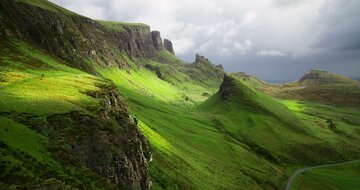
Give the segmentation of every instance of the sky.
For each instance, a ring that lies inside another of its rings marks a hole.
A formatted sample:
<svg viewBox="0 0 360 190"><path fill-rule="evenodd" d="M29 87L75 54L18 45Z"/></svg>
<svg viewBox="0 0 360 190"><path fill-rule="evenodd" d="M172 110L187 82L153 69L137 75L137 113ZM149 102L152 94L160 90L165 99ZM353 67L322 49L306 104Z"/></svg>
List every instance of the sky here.
<svg viewBox="0 0 360 190"><path fill-rule="evenodd" d="M77 13L94 19L103 20L135 22L146 23L154 30L160 31L162 37L172 41L176 55L190 63L194 61L196 52L203 55L216 64L222 64L227 72L245 72L266 81L279 82L296 80L311 69L319 69L360 79L360 0L209 0L60 0L50 0L50 1Z"/></svg>

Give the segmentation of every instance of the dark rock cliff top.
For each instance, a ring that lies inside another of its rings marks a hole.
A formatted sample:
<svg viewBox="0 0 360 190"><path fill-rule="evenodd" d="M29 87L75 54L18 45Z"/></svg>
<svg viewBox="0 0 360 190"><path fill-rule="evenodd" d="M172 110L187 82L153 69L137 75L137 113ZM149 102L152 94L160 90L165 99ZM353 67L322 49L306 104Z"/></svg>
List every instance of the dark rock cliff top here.
<svg viewBox="0 0 360 190"><path fill-rule="evenodd" d="M358 82L354 80L347 77L335 74L330 73L326 71L318 70L310 70L309 72L299 79L298 83L301 85L325 85L330 84L328 85L335 84L355 84Z"/></svg>
<svg viewBox="0 0 360 190"><path fill-rule="evenodd" d="M220 96L222 100L227 100L232 98L236 96L237 91L236 86L236 82L234 78L227 75L224 75L223 81L221 85L219 90Z"/></svg>
<svg viewBox="0 0 360 190"><path fill-rule="evenodd" d="M210 60L201 55L197 53L195 57L195 62L198 63L212 63L209 61Z"/></svg>
<svg viewBox="0 0 360 190"><path fill-rule="evenodd" d="M223 70L223 66L221 64L217 65L213 64L210 60L203 56L197 53L195 56L195 62L192 64L199 65L203 65L203 64L212 66L218 69Z"/></svg>
<svg viewBox="0 0 360 190"><path fill-rule="evenodd" d="M153 44L156 50L162 50L166 49L164 47L164 45L161 38L160 33L159 31L152 31L151 33Z"/></svg>
<svg viewBox="0 0 360 190"><path fill-rule="evenodd" d="M164 44L158 31L151 32L149 25L134 23L128 23L105 21L96 21L76 14L61 8L47 1L41 1L41 6L34 6L33 4L20 1L0 1L0 37L9 38L17 38L29 41L38 45L42 48L71 64L70 66L87 72L93 74L97 73L94 68L89 62L111 66L117 66L124 69L127 66L126 59L121 59L124 53L134 57L138 57L153 58L158 50L165 50Z"/></svg>
<svg viewBox="0 0 360 190"><path fill-rule="evenodd" d="M174 55L175 55L174 48L173 50L173 45L171 41L167 39L164 39L164 43L165 49Z"/></svg>

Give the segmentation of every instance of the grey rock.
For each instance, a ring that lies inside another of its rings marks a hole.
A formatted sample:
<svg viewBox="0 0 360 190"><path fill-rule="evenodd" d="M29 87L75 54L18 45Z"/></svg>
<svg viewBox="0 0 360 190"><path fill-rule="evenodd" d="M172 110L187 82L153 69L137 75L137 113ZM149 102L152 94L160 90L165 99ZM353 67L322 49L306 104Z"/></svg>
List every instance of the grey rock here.
<svg viewBox="0 0 360 190"><path fill-rule="evenodd" d="M167 39L164 39L164 43L165 49L174 55L175 55L174 48L173 50L173 45L171 41Z"/></svg>
<svg viewBox="0 0 360 190"><path fill-rule="evenodd" d="M4 25L12 26L6 33L19 37L23 37L38 44L43 48L69 63L74 67L92 74L96 73L94 68L85 62L88 59L109 65L119 65L114 63L123 63L124 60L119 59L125 51L129 56L151 58L156 56L156 51L165 49L158 31L151 32L149 26L142 24L127 25L127 24L121 25L121 30L114 30L98 22L82 16L56 13L38 7L15 1L0 1L0 10L7 18L2 20Z"/></svg>
<svg viewBox="0 0 360 190"><path fill-rule="evenodd" d="M119 94L115 85L112 86L101 86L101 91L89 92L89 95L101 101L101 107L97 112L97 116L87 115L83 113L75 112L64 115L55 115L48 118L49 125L57 131L58 136L65 138L65 142L71 145L71 154L78 162L82 163L95 172L108 179L113 184L115 184L117 189L150 189L152 183L148 171L148 162L152 159L147 140L142 134L134 122L129 115L127 107L121 95ZM65 130L62 121L65 117L70 119L75 127L71 130Z"/></svg>
<svg viewBox="0 0 360 190"><path fill-rule="evenodd" d="M152 31L151 33L153 44L156 50L160 50L160 51L165 49L164 47L164 43L163 45L161 37L160 35L160 32L158 31Z"/></svg>

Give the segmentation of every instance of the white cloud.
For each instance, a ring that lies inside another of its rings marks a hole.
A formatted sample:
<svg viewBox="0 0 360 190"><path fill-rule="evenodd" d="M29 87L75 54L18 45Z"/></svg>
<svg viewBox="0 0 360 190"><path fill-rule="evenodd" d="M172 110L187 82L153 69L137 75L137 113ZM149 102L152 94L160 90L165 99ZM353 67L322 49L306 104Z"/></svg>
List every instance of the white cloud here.
<svg viewBox="0 0 360 190"><path fill-rule="evenodd" d="M242 20L240 25L242 26L246 26L252 24L256 21L258 15L257 15L256 11L253 10L245 14L244 18Z"/></svg>
<svg viewBox="0 0 360 190"><path fill-rule="evenodd" d="M159 30L163 38L173 41L176 54L189 62L193 61L194 53L198 52L222 64L227 68L234 70L246 68L244 64L249 63L253 65L261 60L259 56L281 56L289 59L285 64L292 62L300 63L299 59L313 59L315 64L331 55L335 57L339 51L350 52L360 48L360 21L360 0L264 0L260 1L246 0L151 0L49 0L73 11L95 19L132 22L141 22L150 25L152 30ZM356 52L342 57L349 59L360 53ZM340 58L329 61L336 60L340 63L344 62ZM311 61L306 61L309 66ZM359 63L358 59L354 63Z"/></svg>
<svg viewBox="0 0 360 190"><path fill-rule="evenodd" d="M286 56L286 54L278 50L261 50L257 52L257 55L264 56L271 56L275 57L282 56Z"/></svg>
<svg viewBox="0 0 360 190"><path fill-rule="evenodd" d="M242 44L238 42L235 42L233 48L235 50L241 54L241 55L245 55L247 51L248 51L252 48L252 44L251 40L248 39Z"/></svg>
<svg viewBox="0 0 360 190"><path fill-rule="evenodd" d="M194 44L194 43L191 39L187 38L182 38L178 39L172 40L174 48L174 52L175 51L177 55L182 55L187 52L192 48L193 48Z"/></svg>

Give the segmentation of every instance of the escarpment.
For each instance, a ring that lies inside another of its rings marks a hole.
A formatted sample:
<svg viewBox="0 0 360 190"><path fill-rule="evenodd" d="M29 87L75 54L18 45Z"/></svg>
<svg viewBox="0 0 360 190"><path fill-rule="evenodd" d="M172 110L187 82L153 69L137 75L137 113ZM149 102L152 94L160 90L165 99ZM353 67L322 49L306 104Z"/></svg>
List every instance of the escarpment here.
<svg viewBox="0 0 360 190"><path fill-rule="evenodd" d="M206 58L205 57L198 54L196 54L195 58L195 62L190 65L190 67L194 68L190 74L192 77L194 79L205 82L205 81L217 79L216 80L220 86L221 82L222 83L223 78L225 74L225 71L224 71L222 66L220 65L216 65L211 62ZM202 74L200 75L197 73L201 72Z"/></svg>
<svg viewBox="0 0 360 190"><path fill-rule="evenodd" d="M124 52L129 56L150 58L156 56L156 51L165 50L164 45L160 36L160 32L156 31L151 32L149 26L144 24L117 23L102 21L96 21L73 13L54 5L55 8L49 9L30 5L26 3L14 1L0 1L0 37L13 38L22 38L33 42L53 54L69 63L69 66L80 69L92 74L96 73L94 68L89 62L102 66L106 65L111 66L116 65L122 68L127 66L124 56Z"/></svg>
<svg viewBox="0 0 360 190"><path fill-rule="evenodd" d="M235 79L227 75L224 75L223 81L221 85L220 86L219 90L220 96L222 100L227 100L232 98L236 96L238 90L236 84Z"/></svg>
<svg viewBox="0 0 360 190"><path fill-rule="evenodd" d="M174 55L175 55L174 48L173 50L173 45L171 41L167 39L164 39L164 43L165 49Z"/></svg>
<svg viewBox="0 0 360 190"><path fill-rule="evenodd" d="M147 140L141 133L137 126L137 122L129 115L127 106L118 92L115 86L111 84L99 86L100 90L96 91L88 92L89 95L99 100L100 107L94 108L87 108L91 113L85 112L73 111L68 113L51 115L46 117L35 115L22 113L11 114L7 116L15 119L44 135L44 131L52 131L50 137L53 148L50 150L54 158L61 161L70 167L75 167L79 170L85 166L103 178L95 177L98 181L107 181L109 187L103 188L116 189L150 189L152 183L150 177L148 170L148 163L152 159ZM59 184L65 184L62 177L55 172L43 177L60 180ZM88 187L92 184L84 184L84 188ZM45 122L38 122L39 118ZM88 172L86 175L94 175Z"/></svg>
<svg viewBox="0 0 360 190"><path fill-rule="evenodd" d="M70 152L76 159L97 173L111 181L111 183L116 184L117 189L122 189L126 188L135 189L149 189L151 186L151 180L147 169L151 154L146 139L140 132L133 119L129 116L126 104L122 99L115 86L111 85L101 86L101 91L92 92L90 95L100 100L101 105L97 112L97 116L92 116L80 113L74 112L70 114L62 115L56 115L49 118L49 122L72 148ZM65 117L69 119L75 127L71 130L64 130L61 124Z"/></svg>
<svg viewBox="0 0 360 190"><path fill-rule="evenodd" d="M297 81L301 85L307 86L320 85L325 85L344 84L354 84L358 83L358 82L354 80L343 76L330 73L326 72L328 71L315 70L311 70Z"/></svg>
<svg viewBox="0 0 360 190"><path fill-rule="evenodd" d="M160 33L159 31L152 31L151 33L153 44L156 50L164 50L164 45L161 38Z"/></svg>

